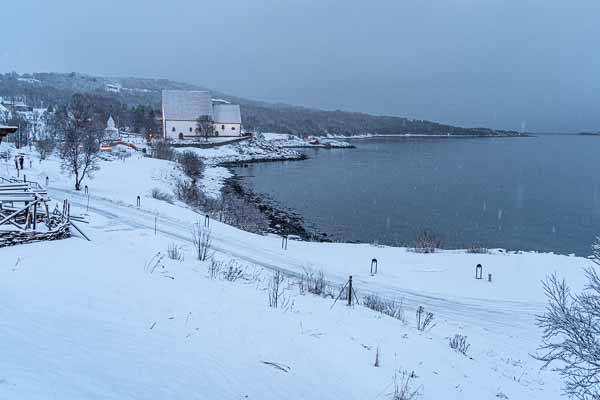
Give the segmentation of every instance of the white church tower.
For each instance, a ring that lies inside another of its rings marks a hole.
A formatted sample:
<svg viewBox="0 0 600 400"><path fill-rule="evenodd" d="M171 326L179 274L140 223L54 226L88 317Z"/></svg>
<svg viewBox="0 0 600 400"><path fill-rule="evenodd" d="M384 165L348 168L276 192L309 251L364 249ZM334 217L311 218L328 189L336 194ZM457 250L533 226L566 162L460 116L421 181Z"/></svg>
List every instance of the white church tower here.
<svg viewBox="0 0 600 400"><path fill-rule="evenodd" d="M110 116L107 122L107 126L105 130L106 139L119 139L119 131L117 127L116 129L116 125L114 119Z"/></svg>

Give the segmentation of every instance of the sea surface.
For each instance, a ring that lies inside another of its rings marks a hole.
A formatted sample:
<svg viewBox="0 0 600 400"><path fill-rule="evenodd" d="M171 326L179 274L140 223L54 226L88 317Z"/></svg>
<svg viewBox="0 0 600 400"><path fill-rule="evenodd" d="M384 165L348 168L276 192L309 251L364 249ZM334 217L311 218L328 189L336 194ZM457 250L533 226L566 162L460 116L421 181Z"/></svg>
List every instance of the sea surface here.
<svg viewBox="0 0 600 400"><path fill-rule="evenodd" d="M589 255L591 244L600 233L600 137L569 135L541 135L536 137L518 138L381 138L353 140L356 149L302 149L311 158L304 161L252 164L248 167L235 169L244 187L268 197L279 207L301 214L308 226L327 233L331 239L394 245L411 245L419 231L427 229L437 233L446 248L466 248L472 246Z"/></svg>

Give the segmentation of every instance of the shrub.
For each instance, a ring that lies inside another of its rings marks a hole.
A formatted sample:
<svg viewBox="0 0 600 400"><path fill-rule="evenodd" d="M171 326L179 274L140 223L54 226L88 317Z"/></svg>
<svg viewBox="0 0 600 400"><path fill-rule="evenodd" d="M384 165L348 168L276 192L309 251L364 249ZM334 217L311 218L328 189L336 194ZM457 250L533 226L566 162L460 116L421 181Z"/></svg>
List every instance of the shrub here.
<svg viewBox="0 0 600 400"><path fill-rule="evenodd" d="M175 152L167 142L163 141L155 141L152 146L152 156L155 158L165 160L173 160L175 157Z"/></svg>
<svg viewBox="0 0 600 400"><path fill-rule="evenodd" d="M422 332L431 329L436 325L433 323L434 315L432 312L426 312L423 306L418 306L416 313L416 321L417 329Z"/></svg>
<svg viewBox="0 0 600 400"><path fill-rule="evenodd" d="M268 294L269 306L275 308L282 306L282 303L285 303L284 290L282 284L284 280L283 274L279 271L275 271L269 283Z"/></svg>
<svg viewBox="0 0 600 400"><path fill-rule="evenodd" d="M210 228L206 227L199 221L192 225L192 240L194 245L196 249L197 255L198 260L202 261L206 261L211 255L210 251L212 244L211 232Z"/></svg>
<svg viewBox="0 0 600 400"><path fill-rule="evenodd" d="M485 247L480 245L474 244L473 244L467 248L466 252L472 254L488 254L489 252L488 248Z"/></svg>
<svg viewBox="0 0 600 400"><path fill-rule="evenodd" d="M467 356L467 352L470 346L470 345L467 341L467 337L459 334L455 334L452 338L449 339L449 346L456 351L466 356Z"/></svg>
<svg viewBox="0 0 600 400"><path fill-rule="evenodd" d="M368 308L381 313L402 321L405 322L405 316L402 301L398 302L391 300L386 300L374 294L363 297L363 305Z"/></svg>
<svg viewBox="0 0 600 400"><path fill-rule="evenodd" d="M223 262L217 261L213 259L209 264L208 263L207 269L210 279L214 279L218 277L220 275L222 267L223 267Z"/></svg>
<svg viewBox="0 0 600 400"><path fill-rule="evenodd" d="M167 253L168 258L172 260L176 260L181 261L184 259L184 254L181 248L181 247L174 243L170 243L168 246Z"/></svg>
<svg viewBox="0 0 600 400"><path fill-rule="evenodd" d="M418 399L421 395L421 391L422 387L413 388L412 382L416 377L414 371L409 373L408 371L404 370L396 371L394 375L393 386L394 391L391 395L392 400L413 400Z"/></svg>
<svg viewBox="0 0 600 400"><path fill-rule="evenodd" d="M153 188L151 191L151 197L158 200L165 201L171 203L173 202L173 198L174 197L169 194L164 192L157 188Z"/></svg>
<svg viewBox="0 0 600 400"><path fill-rule="evenodd" d="M227 268L223 269L222 272L222 278L228 281L234 282L238 280L239 279L244 277L244 271L240 266L239 267L235 261L231 261L227 267Z"/></svg>
<svg viewBox="0 0 600 400"><path fill-rule="evenodd" d="M299 281L300 291L302 293L306 291L309 293L317 295L326 297L326 285L323 270L314 271L310 269L305 268L302 276Z"/></svg>
<svg viewBox="0 0 600 400"><path fill-rule="evenodd" d="M201 195L200 191L194 181L187 181L183 179L177 179L174 184L175 186L174 190L178 200L183 202L192 206L197 206L201 200Z"/></svg>
<svg viewBox="0 0 600 400"><path fill-rule="evenodd" d="M442 242L438 235L430 230L425 229L417 233L413 249L414 252L421 253L433 253L442 246Z"/></svg>
<svg viewBox="0 0 600 400"><path fill-rule="evenodd" d="M559 280L556 275L549 276L544 283L544 287L549 303L546 308L546 312L537 318L537 324L543 331L543 344L540 348L543 354L534 357L544 363L544 368L552 364L556 365L555 369L565 381L564 391L568 396L582 400L591 400L600 399L600 278L594 268L588 268L585 272L588 281L587 285L581 293L572 294L570 289L564 280ZM594 245L592 258L595 263L600 264L600 241Z"/></svg>
<svg viewBox="0 0 600 400"><path fill-rule="evenodd" d="M202 161L198 155L191 151L186 151L177 155L177 161L180 167L184 174L193 179L197 179L200 178L204 170L204 165Z"/></svg>

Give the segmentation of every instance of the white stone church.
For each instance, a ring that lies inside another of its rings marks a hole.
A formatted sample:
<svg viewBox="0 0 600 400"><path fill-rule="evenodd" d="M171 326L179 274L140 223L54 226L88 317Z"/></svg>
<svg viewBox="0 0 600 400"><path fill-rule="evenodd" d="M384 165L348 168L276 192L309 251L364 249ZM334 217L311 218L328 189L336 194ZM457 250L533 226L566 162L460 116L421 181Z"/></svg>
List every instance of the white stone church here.
<svg viewBox="0 0 600 400"><path fill-rule="evenodd" d="M197 128L197 119L203 117L212 122L213 126L213 136L235 137L242 136L242 128L240 107L222 100L213 99L208 91L180 90L162 90L162 114L163 134L165 139L190 139L202 137Z"/></svg>

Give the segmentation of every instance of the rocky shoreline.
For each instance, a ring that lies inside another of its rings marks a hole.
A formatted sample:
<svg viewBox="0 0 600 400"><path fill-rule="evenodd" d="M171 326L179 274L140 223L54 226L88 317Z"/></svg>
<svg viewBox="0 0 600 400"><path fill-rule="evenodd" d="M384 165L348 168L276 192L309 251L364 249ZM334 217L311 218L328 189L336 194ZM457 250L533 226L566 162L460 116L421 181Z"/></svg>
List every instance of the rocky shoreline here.
<svg viewBox="0 0 600 400"><path fill-rule="evenodd" d="M275 205L273 201L267 197L254 192L245 188L242 182L242 178L232 172L232 176L225 180L223 191L230 190L234 192L256 206L260 211L269 221L269 229L264 233L271 233L281 235L293 235L307 241L313 241L326 242L330 241L327 234L307 227L302 216L290 210L284 209Z"/></svg>

